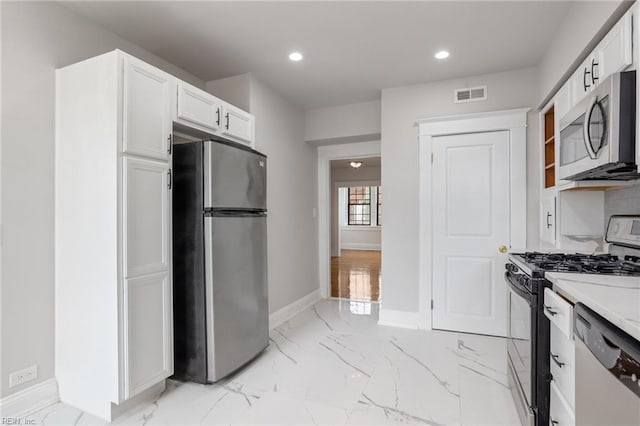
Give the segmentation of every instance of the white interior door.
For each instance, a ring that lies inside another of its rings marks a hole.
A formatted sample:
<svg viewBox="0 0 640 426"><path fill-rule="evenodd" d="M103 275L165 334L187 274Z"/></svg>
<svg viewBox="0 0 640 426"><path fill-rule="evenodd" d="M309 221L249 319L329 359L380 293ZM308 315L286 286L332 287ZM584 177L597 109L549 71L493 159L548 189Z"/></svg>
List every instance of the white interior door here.
<svg viewBox="0 0 640 426"><path fill-rule="evenodd" d="M500 252L500 246L509 246L509 187L509 131L491 132L441 136L432 138L434 156L433 171L433 328L501 336L506 336L506 286L502 276L507 255Z"/></svg>

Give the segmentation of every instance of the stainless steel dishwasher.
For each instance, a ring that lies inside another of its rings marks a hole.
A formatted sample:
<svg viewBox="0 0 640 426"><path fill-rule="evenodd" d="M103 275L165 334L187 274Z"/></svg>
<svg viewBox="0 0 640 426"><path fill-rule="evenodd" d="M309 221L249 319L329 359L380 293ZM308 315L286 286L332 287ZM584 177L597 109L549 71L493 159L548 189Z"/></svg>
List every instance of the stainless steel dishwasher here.
<svg viewBox="0 0 640 426"><path fill-rule="evenodd" d="M629 335L581 303L576 303L574 313L576 373L575 419L577 425L640 426L640 342Z"/></svg>

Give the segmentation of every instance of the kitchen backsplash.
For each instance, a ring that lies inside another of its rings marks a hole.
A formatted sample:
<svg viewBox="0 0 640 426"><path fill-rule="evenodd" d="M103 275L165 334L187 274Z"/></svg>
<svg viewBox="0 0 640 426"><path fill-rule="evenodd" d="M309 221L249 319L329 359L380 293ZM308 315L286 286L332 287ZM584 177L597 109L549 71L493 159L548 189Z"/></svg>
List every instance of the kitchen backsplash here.
<svg viewBox="0 0 640 426"><path fill-rule="evenodd" d="M605 232L611 215L617 214L632 215L630 214L640 215L640 181L638 183L632 186L614 190L605 191L605 216Z"/></svg>

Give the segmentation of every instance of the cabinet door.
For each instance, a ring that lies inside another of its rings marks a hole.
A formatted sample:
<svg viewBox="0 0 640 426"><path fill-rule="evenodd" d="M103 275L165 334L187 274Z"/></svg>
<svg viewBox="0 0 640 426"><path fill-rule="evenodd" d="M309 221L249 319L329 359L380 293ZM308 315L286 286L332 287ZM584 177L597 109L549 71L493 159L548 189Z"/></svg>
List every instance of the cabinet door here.
<svg viewBox="0 0 640 426"><path fill-rule="evenodd" d="M249 145L253 145L254 137L254 117L250 114L237 108L227 104L223 106L224 117L222 130L222 134L229 138Z"/></svg>
<svg viewBox="0 0 640 426"><path fill-rule="evenodd" d="M591 76L591 70L593 57L591 56L582 63L574 73L570 79L571 107L575 106L578 103L593 89L593 82Z"/></svg>
<svg viewBox="0 0 640 426"><path fill-rule="evenodd" d="M144 159L124 157L123 162L123 264L124 277L129 278L151 273L169 270L170 224L169 216L170 212L169 185L169 167L167 163Z"/></svg>
<svg viewBox="0 0 640 426"><path fill-rule="evenodd" d="M172 292L169 271L124 280L124 311L125 349L124 388L126 400L173 374Z"/></svg>
<svg viewBox="0 0 640 426"><path fill-rule="evenodd" d="M550 385L550 407L549 426L575 426L575 419L574 412L564 398L554 382L552 381Z"/></svg>
<svg viewBox="0 0 640 426"><path fill-rule="evenodd" d="M163 72L143 62L127 57L124 61L123 125L123 151L127 153L165 160L168 158L169 136L171 132L170 103L170 76Z"/></svg>
<svg viewBox="0 0 640 426"><path fill-rule="evenodd" d="M555 245L555 234L556 212L556 199L555 195L549 195L543 196L542 203L541 231L540 236L541 240L546 243L551 245Z"/></svg>
<svg viewBox="0 0 640 426"><path fill-rule="evenodd" d="M632 64L632 16L628 13L619 21L605 37L596 49L594 73L598 81L602 81L612 74L623 70Z"/></svg>
<svg viewBox="0 0 640 426"><path fill-rule="evenodd" d="M200 126L213 131L217 130L222 120L222 106L220 101L213 96L207 93L183 83L179 81L177 89L177 120L187 125L193 125Z"/></svg>

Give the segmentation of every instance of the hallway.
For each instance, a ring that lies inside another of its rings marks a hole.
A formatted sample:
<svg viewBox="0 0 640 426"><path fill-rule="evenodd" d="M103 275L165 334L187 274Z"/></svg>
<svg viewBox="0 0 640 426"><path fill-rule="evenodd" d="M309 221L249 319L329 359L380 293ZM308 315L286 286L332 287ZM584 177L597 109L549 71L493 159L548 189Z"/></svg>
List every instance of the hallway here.
<svg viewBox="0 0 640 426"><path fill-rule="evenodd" d="M376 301L380 301L381 269L381 251L349 250L342 250L342 257L331 257L331 297L337 297L357 300Z"/></svg>

